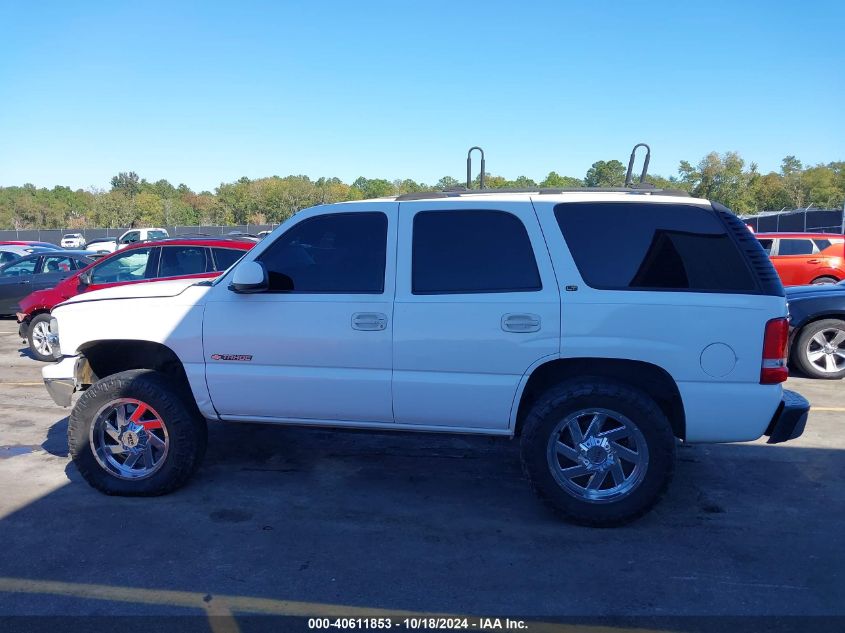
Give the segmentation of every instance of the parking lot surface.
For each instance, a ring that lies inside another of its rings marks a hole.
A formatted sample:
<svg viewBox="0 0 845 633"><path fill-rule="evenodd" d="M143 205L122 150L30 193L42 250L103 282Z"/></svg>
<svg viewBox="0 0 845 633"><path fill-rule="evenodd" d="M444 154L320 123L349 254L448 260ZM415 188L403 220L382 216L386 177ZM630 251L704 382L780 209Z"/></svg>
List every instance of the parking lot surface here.
<svg viewBox="0 0 845 633"><path fill-rule="evenodd" d="M455 436L355 432L212 423L205 463L187 487L164 498L136 499L103 496L84 483L67 460L67 411L54 406L40 382L40 364L27 356L13 320L0 321L0 615L267 614L289 615L397 612L527 616L702 615L843 615L845 604L845 383L791 378L787 386L804 394L814 405L807 430L801 439L774 447L763 443L679 447L675 481L659 507L633 525L611 530L576 527L557 520L531 493L521 471L515 441Z"/></svg>

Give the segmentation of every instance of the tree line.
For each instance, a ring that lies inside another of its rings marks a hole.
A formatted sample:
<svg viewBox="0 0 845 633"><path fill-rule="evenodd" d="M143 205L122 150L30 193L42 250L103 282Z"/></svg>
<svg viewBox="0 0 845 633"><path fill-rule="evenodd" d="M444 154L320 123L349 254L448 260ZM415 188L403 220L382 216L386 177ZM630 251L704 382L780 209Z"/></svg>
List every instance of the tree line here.
<svg viewBox="0 0 845 633"><path fill-rule="evenodd" d="M183 184L175 186L166 180L149 182L134 172L122 172L112 178L110 189L73 190L69 187L37 188L31 184L0 188L0 229L28 229L187 225L231 225L280 223L301 209L319 204L460 187L466 183L446 175L434 184L420 183L410 179L396 180L358 178L349 185L336 178L312 179L304 175L275 176L257 179L241 178L234 182L221 184L213 191L195 192ZM807 166L794 156L784 157L779 171L762 174L753 162L749 164L735 152L720 153L712 152L694 165L682 160L676 175L666 178L650 174L646 180L657 187L684 190L693 195L721 202L738 213L747 214L768 210L814 207L841 208L845 199L845 161ZM485 174L485 186L489 188L562 188L586 186L614 187L624 185L626 166L617 160L594 162L583 178L560 175L553 170L540 183L524 176L511 180L499 175Z"/></svg>

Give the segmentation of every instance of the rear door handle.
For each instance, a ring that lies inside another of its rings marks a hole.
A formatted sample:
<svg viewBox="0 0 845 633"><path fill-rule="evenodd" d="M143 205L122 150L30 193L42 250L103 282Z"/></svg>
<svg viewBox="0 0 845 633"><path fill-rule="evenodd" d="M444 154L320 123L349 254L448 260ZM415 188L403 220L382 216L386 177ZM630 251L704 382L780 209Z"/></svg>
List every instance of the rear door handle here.
<svg viewBox="0 0 845 633"><path fill-rule="evenodd" d="M816 264L821 263L821 260L819 259L811 259L807 260L807 263L812 264Z"/></svg>
<svg viewBox="0 0 845 633"><path fill-rule="evenodd" d="M380 331L385 329L387 325L387 316L382 313L375 313L359 312L352 315L351 323L353 329L367 331Z"/></svg>
<svg viewBox="0 0 845 633"><path fill-rule="evenodd" d="M527 313L525 314L518 314L510 313L502 316L501 322L501 326L504 331L520 333L538 332L541 328L541 318L539 315Z"/></svg>

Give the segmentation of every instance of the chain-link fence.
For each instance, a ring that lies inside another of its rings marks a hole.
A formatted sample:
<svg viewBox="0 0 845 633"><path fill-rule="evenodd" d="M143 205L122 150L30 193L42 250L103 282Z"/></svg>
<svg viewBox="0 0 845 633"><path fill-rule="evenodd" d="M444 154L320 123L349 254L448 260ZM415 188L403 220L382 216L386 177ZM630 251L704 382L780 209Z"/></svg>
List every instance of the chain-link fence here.
<svg viewBox="0 0 845 633"><path fill-rule="evenodd" d="M780 212L766 212L753 216L746 216L741 219L756 232L812 232L845 234L845 209L800 209Z"/></svg>
<svg viewBox="0 0 845 633"><path fill-rule="evenodd" d="M81 233L87 242L96 238L118 237L128 230L128 226L123 228L54 229L0 230L0 241L40 241L58 245L64 235L71 233ZM261 231L274 229L277 225L264 224L258 225L246 225L218 226L172 226L160 227L167 230L170 236L224 236L231 233L242 233L254 235Z"/></svg>

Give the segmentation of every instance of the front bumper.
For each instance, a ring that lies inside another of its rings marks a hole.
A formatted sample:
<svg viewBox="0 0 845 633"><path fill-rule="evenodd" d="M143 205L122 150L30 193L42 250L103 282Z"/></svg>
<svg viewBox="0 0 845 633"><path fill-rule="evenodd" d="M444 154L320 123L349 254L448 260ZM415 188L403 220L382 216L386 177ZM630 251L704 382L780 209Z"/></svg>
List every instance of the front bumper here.
<svg viewBox="0 0 845 633"><path fill-rule="evenodd" d="M79 357L65 357L57 362L43 367L42 371L42 375L47 391L56 404L63 407L69 407L71 404L72 396L77 388L77 364L79 361Z"/></svg>
<svg viewBox="0 0 845 633"><path fill-rule="evenodd" d="M802 396L794 391L784 390L781 402L774 416L768 426L764 434L769 437L767 444L779 443L798 438L803 433L807 420L811 404Z"/></svg>

